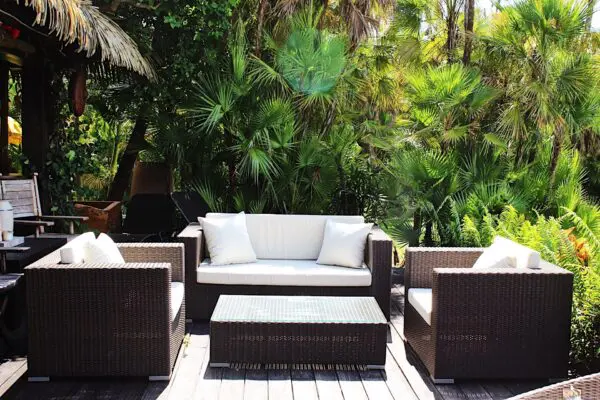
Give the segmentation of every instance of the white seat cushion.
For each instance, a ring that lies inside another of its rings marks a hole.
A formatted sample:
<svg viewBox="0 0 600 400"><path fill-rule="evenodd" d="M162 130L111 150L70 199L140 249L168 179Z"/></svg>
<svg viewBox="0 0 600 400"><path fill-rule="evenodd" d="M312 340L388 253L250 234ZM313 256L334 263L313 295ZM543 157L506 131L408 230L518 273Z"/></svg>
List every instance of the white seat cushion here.
<svg viewBox="0 0 600 400"><path fill-rule="evenodd" d="M246 285L294 286L343 286L362 287L371 285L371 272L364 264L362 268L347 268L335 266L317 264L315 260L286 260L258 259L256 263L244 264L235 264L223 266L215 266L210 264L209 260L203 261L197 269L197 282L207 284Z"/></svg>
<svg viewBox="0 0 600 400"><path fill-rule="evenodd" d="M364 218L360 216L297 215L267 214L246 214L246 224L251 243L258 259L316 260L319 256L323 241L325 224L327 220L345 223L364 223ZM227 217L233 214L207 213L206 219Z"/></svg>
<svg viewBox="0 0 600 400"><path fill-rule="evenodd" d="M432 301L432 289L424 288L410 288L408 291L408 301L419 314L427 323L429 325L431 325Z"/></svg>
<svg viewBox="0 0 600 400"><path fill-rule="evenodd" d="M183 303L184 297L184 282L171 282L171 305L170 303L171 309L171 321L174 321L176 316L178 313Z"/></svg>

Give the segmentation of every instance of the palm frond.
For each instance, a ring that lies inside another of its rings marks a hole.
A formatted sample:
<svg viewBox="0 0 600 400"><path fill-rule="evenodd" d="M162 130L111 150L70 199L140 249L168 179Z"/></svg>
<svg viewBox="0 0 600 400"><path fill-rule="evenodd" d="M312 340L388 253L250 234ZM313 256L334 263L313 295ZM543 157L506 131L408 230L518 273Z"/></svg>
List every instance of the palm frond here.
<svg viewBox="0 0 600 400"><path fill-rule="evenodd" d="M77 44L79 51L84 53L89 58L99 53L101 61L116 67L122 67L140 74L152 80L156 79L155 71L147 60L141 55L136 44L114 21L104 14L89 0L16 0L20 4L32 8L36 13L34 24L45 26L62 41L67 44Z"/></svg>

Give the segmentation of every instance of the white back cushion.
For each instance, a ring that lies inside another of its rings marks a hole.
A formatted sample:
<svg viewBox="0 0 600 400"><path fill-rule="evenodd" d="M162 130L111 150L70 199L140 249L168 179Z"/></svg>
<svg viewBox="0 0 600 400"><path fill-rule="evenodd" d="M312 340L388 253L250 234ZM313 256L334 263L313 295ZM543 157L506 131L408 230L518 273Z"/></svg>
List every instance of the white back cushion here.
<svg viewBox="0 0 600 400"><path fill-rule="evenodd" d="M334 265L353 268L358 268L362 267L364 256L364 251L367 237L372 228L373 224L349 224L337 222L328 219L325 226L325 230L323 242L317 262L319 264Z"/></svg>
<svg viewBox="0 0 600 400"><path fill-rule="evenodd" d="M92 232L87 232L76 237L60 248L60 255L61 263L67 264L76 263L80 263L84 262L87 243L96 240L95 234Z"/></svg>
<svg viewBox="0 0 600 400"><path fill-rule="evenodd" d="M101 233L96 240L92 241L86 243L85 262L88 263L97 263L120 264L126 264L116 244L108 235Z"/></svg>
<svg viewBox="0 0 600 400"><path fill-rule="evenodd" d="M540 253L523 245L522 245L511 240L497 235L494 240L493 245L501 246L504 250L504 252L512 258L514 266L517 268L530 268L535 269L540 268L540 264L541 258Z"/></svg>
<svg viewBox="0 0 600 400"><path fill-rule="evenodd" d="M230 264L255 262L257 258L248 235L245 214L242 212L238 214L228 214L226 218L199 218L203 228L208 251L213 265L225 265Z"/></svg>
<svg viewBox="0 0 600 400"><path fill-rule="evenodd" d="M269 214L246 214L246 224L251 243L258 259L283 259L316 260L321 249L326 221L330 219L335 222L352 223L364 223L364 217L358 216L297 215ZM221 218L232 214L208 213L205 218Z"/></svg>

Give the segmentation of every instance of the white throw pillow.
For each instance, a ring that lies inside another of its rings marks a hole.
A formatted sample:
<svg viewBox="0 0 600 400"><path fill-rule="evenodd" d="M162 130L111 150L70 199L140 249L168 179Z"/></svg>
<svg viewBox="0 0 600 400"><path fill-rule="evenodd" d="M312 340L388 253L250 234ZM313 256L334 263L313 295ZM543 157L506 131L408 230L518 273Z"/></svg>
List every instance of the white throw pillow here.
<svg viewBox="0 0 600 400"><path fill-rule="evenodd" d="M528 268L535 269L540 268L539 266L541 259L540 253L516 242L500 236L495 236L493 244L496 245L501 245L505 253L511 257L513 261L513 265L517 268Z"/></svg>
<svg viewBox="0 0 600 400"><path fill-rule="evenodd" d="M101 263L124 264L125 262L116 244L108 235L101 233L96 240L87 243L86 249L85 262L88 263Z"/></svg>
<svg viewBox="0 0 600 400"><path fill-rule="evenodd" d="M324 231L324 235L323 242L319 256L317 260L317 264L334 265L353 268L363 268L364 252L367 237L372 228L373 224L369 223L341 223L327 220Z"/></svg>
<svg viewBox="0 0 600 400"><path fill-rule="evenodd" d="M246 225L246 217L243 211L230 217L208 218L199 218L205 236L207 247L212 265L223 265L256 262L257 259L249 237Z"/></svg>
<svg viewBox="0 0 600 400"><path fill-rule="evenodd" d="M514 268L514 259L510 255L502 244L493 242L488 248L485 248L483 252L479 258L478 258L472 268L478 269L493 268Z"/></svg>
<svg viewBox="0 0 600 400"><path fill-rule="evenodd" d="M95 234L92 232L87 232L80 235L73 239L67 244L60 248L60 262L64 264L81 263L85 261L85 256L87 244L88 243L96 240Z"/></svg>

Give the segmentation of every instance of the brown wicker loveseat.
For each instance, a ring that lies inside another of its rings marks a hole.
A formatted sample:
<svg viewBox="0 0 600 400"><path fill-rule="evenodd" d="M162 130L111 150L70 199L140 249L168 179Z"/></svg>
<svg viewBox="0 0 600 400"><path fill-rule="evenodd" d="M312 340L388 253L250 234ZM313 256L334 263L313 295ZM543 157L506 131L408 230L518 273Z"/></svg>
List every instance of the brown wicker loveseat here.
<svg viewBox="0 0 600 400"><path fill-rule="evenodd" d="M451 383L455 379L550 379L567 377L573 274L559 267L541 260L540 269L518 268L471 269L483 250L479 248L408 248L406 253L404 327L405 339L422 360L433 379L440 383ZM430 309L426 319L416 297L420 294L429 297Z"/></svg>
<svg viewBox="0 0 600 400"><path fill-rule="evenodd" d="M243 282L231 280L226 268L214 267L214 271L223 271L221 284L202 272L212 272L204 259L210 256L206 253L202 229L199 224L190 224L179 234L179 238L185 245L186 256L185 275L186 312L189 318L197 320L206 320L210 318L220 295L225 294L266 295L351 296L374 296L388 321L390 316L390 298L392 255L392 240L381 230L375 227L368 236L365 248L365 268L357 271L351 268L337 267L330 267L335 275L337 268L342 275L338 281L334 276L323 276L322 280L315 275L309 284L303 282L314 272L310 267L295 276L293 284L283 284L275 282L276 277L263 276L263 280L259 279L252 279L253 268L265 268L261 263L261 253L272 252L274 256L263 258L279 258L273 262L287 262L289 271L295 268L292 258L305 247L314 247L317 253L322 240L325 221L329 218L352 222L362 222L362 217L354 216L277 215L263 214L246 214L249 235L259 259L257 266L250 264L239 267L251 277ZM297 260L310 265L311 260ZM288 247L289 253L283 251L281 247ZM276 265L273 274L278 274Z"/></svg>
<svg viewBox="0 0 600 400"><path fill-rule="evenodd" d="M29 335L28 372L31 381L44 381L51 377L102 377L131 376L148 377L152 380L169 380L184 335L185 325L185 302L183 298L183 262L184 252L182 243L128 243L117 244L126 264L60 264L60 250L56 251L25 268Z"/></svg>

